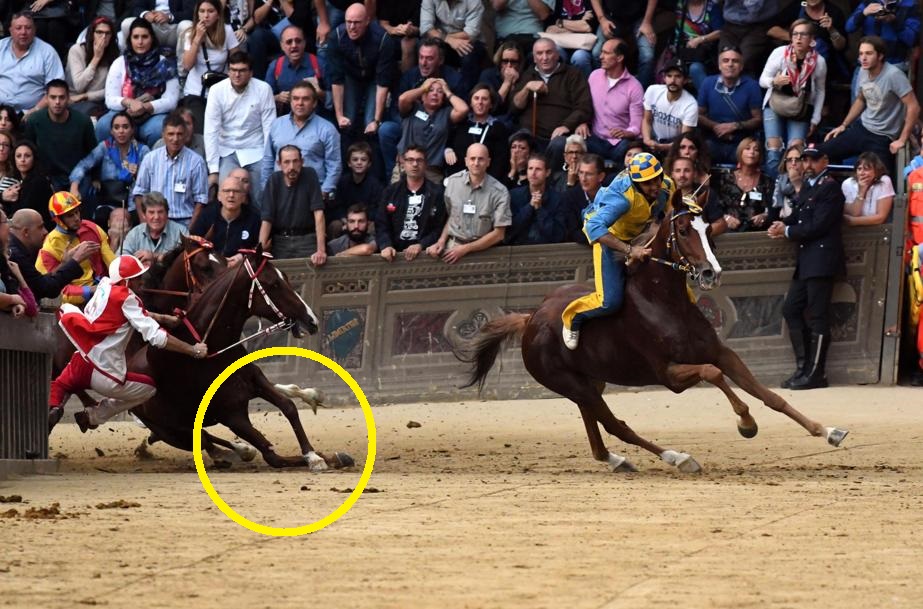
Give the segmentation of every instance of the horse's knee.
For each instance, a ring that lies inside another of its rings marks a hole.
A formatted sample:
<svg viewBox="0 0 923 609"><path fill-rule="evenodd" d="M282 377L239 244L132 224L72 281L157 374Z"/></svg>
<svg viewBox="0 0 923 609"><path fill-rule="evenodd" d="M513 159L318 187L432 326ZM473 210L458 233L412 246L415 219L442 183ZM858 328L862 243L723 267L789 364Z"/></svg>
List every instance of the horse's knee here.
<svg viewBox="0 0 923 609"><path fill-rule="evenodd" d="M723 379L723 373L721 369L711 364L704 364L702 368L700 375L704 380L712 384L720 383Z"/></svg>

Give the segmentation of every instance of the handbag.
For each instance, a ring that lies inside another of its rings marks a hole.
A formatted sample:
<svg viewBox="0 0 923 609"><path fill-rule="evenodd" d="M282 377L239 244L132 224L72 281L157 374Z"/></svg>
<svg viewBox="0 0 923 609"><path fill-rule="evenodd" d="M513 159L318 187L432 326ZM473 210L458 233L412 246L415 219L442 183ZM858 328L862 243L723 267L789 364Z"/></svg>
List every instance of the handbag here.
<svg viewBox="0 0 923 609"><path fill-rule="evenodd" d="M209 88L219 83L228 78L228 74L221 72L212 70L208 57L207 46L203 41L202 49L207 71L201 75L201 82L202 88L200 96L205 99Z"/></svg>
<svg viewBox="0 0 923 609"><path fill-rule="evenodd" d="M572 50L581 50L592 51L597 42L597 38L595 34L570 32L563 33L547 32L541 33L541 37L550 39L563 49Z"/></svg>
<svg viewBox="0 0 923 609"><path fill-rule="evenodd" d="M803 89L796 95L783 93L781 90L773 89L770 95L769 102L770 107L778 116L796 121L803 121L807 120L811 112L811 107L807 100L808 97Z"/></svg>

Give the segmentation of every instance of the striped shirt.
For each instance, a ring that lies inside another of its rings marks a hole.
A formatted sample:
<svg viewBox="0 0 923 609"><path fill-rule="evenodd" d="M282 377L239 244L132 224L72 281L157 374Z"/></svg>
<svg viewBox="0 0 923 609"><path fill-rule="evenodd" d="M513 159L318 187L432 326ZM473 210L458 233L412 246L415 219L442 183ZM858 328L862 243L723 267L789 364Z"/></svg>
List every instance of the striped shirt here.
<svg viewBox="0 0 923 609"><path fill-rule="evenodd" d="M132 196L141 196L153 191L160 192L168 201L171 219L186 225L193 214L196 204L206 204L208 187L206 165L202 157L184 146L173 159L168 156L166 147L155 149L145 156L141 162Z"/></svg>

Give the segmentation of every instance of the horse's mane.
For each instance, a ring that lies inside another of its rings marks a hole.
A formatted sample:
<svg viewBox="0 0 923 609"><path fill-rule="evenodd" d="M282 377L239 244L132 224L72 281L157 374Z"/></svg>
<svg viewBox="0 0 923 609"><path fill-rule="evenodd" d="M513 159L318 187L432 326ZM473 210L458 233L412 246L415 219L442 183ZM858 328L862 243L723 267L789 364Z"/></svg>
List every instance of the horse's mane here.
<svg viewBox="0 0 923 609"><path fill-rule="evenodd" d="M162 259L154 263L144 276L144 286L148 288L156 288L162 285L166 274L178 256L182 254L184 250L184 245L181 241L176 247L165 254Z"/></svg>

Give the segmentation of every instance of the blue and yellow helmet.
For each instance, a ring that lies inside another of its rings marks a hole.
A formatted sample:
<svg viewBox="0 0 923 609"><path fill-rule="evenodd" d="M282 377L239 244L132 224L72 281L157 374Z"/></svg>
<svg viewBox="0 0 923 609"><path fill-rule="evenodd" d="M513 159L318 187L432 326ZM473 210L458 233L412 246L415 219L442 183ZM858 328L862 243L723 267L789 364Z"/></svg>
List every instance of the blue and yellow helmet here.
<svg viewBox="0 0 923 609"><path fill-rule="evenodd" d="M635 154L631 159L628 166L628 171L631 181L636 182L645 182L662 175L663 169L661 164L654 155L646 152Z"/></svg>

